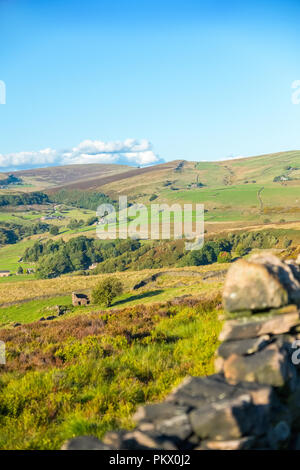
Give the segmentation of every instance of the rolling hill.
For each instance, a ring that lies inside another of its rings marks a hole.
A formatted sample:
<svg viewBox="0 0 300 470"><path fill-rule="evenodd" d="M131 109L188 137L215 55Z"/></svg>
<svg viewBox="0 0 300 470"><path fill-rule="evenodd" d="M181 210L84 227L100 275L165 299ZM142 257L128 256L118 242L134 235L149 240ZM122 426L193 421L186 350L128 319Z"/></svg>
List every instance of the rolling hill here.
<svg viewBox="0 0 300 470"><path fill-rule="evenodd" d="M258 225L269 223L297 222L300 217L299 203L300 199L300 151L289 151L278 153L214 162L194 162L179 160L143 168L136 168L118 165L91 164L87 165L73 165L21 171L13 173L21 178L27 186L23 189L20 185L17 190L31 191L42 190L51 195L62 189L104 193L114 199L121 195L127 195L128 201L148 204L155 199L157 203L204 203L206 212L206 222L208 231L241 226Z"/></svg>
<svg viewBox="0 0 300 470"><path fill-rule="evenodd" d="M31 183L33 187L48 188L57 188L68 187L82 189L95 189L109 184L115 190L114 182L118 186L120 181L125 180L134 186L136 177L139 181L139 186L146 186L151 182L152 184L164 182L166 178L170 178L171 183L177 183L183 185L187 183L195 184L200 182L207 187L247 184L255 182L261 184L272 183L275 177L286 176L288 181L300 181L300 151L285 152L213 162L202 161L198 162L192 162L181 160L177 160L148 167L136 168L125 165L107 164L88 164L60 166L16 171L11 173L21 178L27 183ZM149 177L140 179L140 175L149 175ZM2 172L0 177L4 178L8 175Z"/></svg>
<svg viewBox="0 0 300 470"><path fill-rule="evenodd" d="M128 171L131 167L125 165L107 164L83 164L81 165L70 165L35 169L19 170L11 173L23 180L26 186L30 186L31 191L39 189L39 190L47 188L71 184L78 182L78 184L83 181L88 181L96 177L103 177Z"/></svg>
<svg viewBox="0 0 300 470"><path fill-rule="evenodd" d="M109 180L102 179L97 189L116 199L120 195L126 194L129 200L146 204L150 203L155 194L155 203L203 203L206 211L206 224L208 230L217 230L234 227L298 221L300 213L299 205L300 199L300 150L217 162L200 162L174 161L164 165L159 165L151 167L142 174L143 169L117 175ZM85 188L89 189L86 181Z"/></svg>

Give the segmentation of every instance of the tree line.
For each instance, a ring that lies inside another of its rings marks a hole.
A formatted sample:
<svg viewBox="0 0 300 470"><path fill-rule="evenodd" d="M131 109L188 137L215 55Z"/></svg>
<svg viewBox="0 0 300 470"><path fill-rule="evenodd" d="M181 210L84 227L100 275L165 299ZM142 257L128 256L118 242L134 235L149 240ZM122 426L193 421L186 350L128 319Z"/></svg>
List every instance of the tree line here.
<svg viewBox="0 0 300 470"><path fill-rule="evenodd" d="M24 205L41 204L49 203L50 201L49 196L41 192L33 192L31 193L26 193L10 194L0 195L0 207L9 205L16 206Z"/></svg>
<svg viewBox="0 0 300 470"><path fill-rule="evenodd" d="M43 233L49 231L49 224L39 222L31 224L18 224L11 222L2 222L0 225L0 245L13 244L26 237L36 234Z"/></svg>
<svg viewBox="0 0 300 470"><path fill-rule="evenodd" d="M115 202L110 197L103 193L94 192L90 191L75 190L69 190L63 189L55 193L51 194L51 200L57 203L69 205L85 209L96 210L99 205L106 203L115 204Z"/></svg>

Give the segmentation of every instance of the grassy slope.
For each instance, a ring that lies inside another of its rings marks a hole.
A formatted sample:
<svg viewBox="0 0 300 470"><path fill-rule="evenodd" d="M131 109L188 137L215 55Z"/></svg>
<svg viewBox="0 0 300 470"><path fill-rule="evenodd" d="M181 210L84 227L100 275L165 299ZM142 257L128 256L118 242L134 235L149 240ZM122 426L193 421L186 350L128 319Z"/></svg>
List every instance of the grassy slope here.
<svg viewBox="0 0 300 470"><path fill-rule="evenodd" d="M126 293L115 301L112 309L119 311L102 313L97 306L73 308L64 316L55 321L30 323L52 312L47 308L57 304L70 305L72 290L88 291L106 275L90 276L66 276L51 280L36 280L26 276L0 280L0 304L13 302L13 305L0 308L0 338L6 342L8 363L0 371L0 449L16 448L58 448L64 439L81 434L94 434L100 438L107 429L131 426L130 416L137 404L160 399L187 374L201 375L213 372L213 354L217 346L217 338L220 327L216 307L219 302L220 281L214 278L204 282L197 278L166 275L139 291L132 291L132 285L156 271L125 272L117 274L125 285ZM156 169L140 177L134 176L107 184L98 189L112 195L126 194L131 198L148 204L150 195L154 193L160 197L154 202L203 202L208 210L206 217L207 222L216 224L243 221L247 224L258 223L266 216L276 223L283 217L290 221L298 220L298 180L288 181L286 186L273 182L273 177L285 174L285 166L300 167L300 151L215 163L202 162L198 163L188 162L178 171L176 162ZM37 238L48 238L49 234L44 234L0 249L0 269L15 270L24 251ZM199 305L159 306L156 302L166 302L186 294L202 298ZM73 231L63 229L67 221L54 222L61 226L60 236L67 238L83 233L94 235L95 227L86 227ZM224 264L184 269L201 272L224 269ZM87 218L92 213L74 209L66 215L70 218ZM49 185L58 184L49 173L42 181L34 180L34 184ZM295 241L299 240L299 227L291 227L282 236L293 235ZM16 216L29 223L37 216L30 212L20 213ZM188 184L196 182L197 175L206 187L188 190ZM15 320L24 324L18 328L4 328ZM289 170L289 177L300 178L300 170ZM257 193L262 187L263 210ZM8 220L10 216L1 211L0 220ZM216 296L211 303L204 301L208 296ZM174 190L164 184L169 180ZM54 178L60 178L59 170Z"/></svg>
<svg viewBox="0 0 300 470"><path fill-rule="evenodd" d="M100 177L116 174L127 171L131 168L125 165L105 164L84 164L82 165L72 165L25 170L14 172L15 175L21 178L25 185L30 187L30 191L41 190L62 184L66 184L89 179L95 177L96 175ZM16 191L21 190L28 190L23 187L11 188Z"/></svg>
<svg viewBox="0 0 300 470"><path fill-rule="evenodd" d="M147 305L156 302L170 301L176 297L187 296L194 296L210 294L212 292L220 292L221 286L221 282L212 279L209 283L204 283L199 280L194 280L185 278L180 282L174 285L166 279L159 278L159 282L153 283L146 289L135 291L130 290L115 299L111 308L102 308L102 310L108 310L138 305ZM71 317L84 314L85 315L98 309L98 305L91 305L84 307L72 307L71 300L71 292L67 295L56 295L24 302L17 302L12 305L4 307L0 307L0 327L7 326L15 322L19 322L24 324L39 320L43 316L45 317L54 314L49 308L56 305L64 305L68 306L68 312L64 317L60 317L57 321L61 321L65 317Z"/></svg>
<svg viewBox="0 0 300 470"><path fill-rule="evenodd" d="M177 172L175 162L171 168L157 167L157 170L140 178L136 176L102 186L102 190L115 197L119 194L127 194L129 199L136 200L148 205L151 194L155 194L159 196L154 202L203 203L208 212L205 217L207 222L242 221L249 224L256 220L259 223L263 223L267 213L275 223L284 218L289 221L299 220L300 151L295 151L220 162L185 162L181 170ZM274 177L286 175L292 180L283 183L273 181ZM189 184L196 183L197 178L205 186L201 188L188 188ZM261 206L257 191L263 188L261 195L263 207ZM172 183L168 186L164 186L167 180ZM289 165L292 170L286 170Z"/></svg>
<svg viewBox="0 0 300 470"><path fill-rule="evenodd" d="M80 290L85 292L91 290L99 281L107 276L107 274L101 274L89 276L77 276L65 275L59 278L42 280L32 279L21 281L18 276L14 278L7 278L2 281L0 295L0 304L13 303L19 303L25 301L35 300L44 296L49 297L56 297L62 295L71 295L72 291ZM191 275L179 276L181 275L173 276L167 275L160 278L154 283L147 285L147 289L155 287L158 289L162 288L175 288L179 287L183 288L191 286L202 287L201 278L196 278ZM131 292L134 285L142 280L147 278L155 272L169 271L170 268L151 270L147 269L139 271L128 271L117 273L118 278L122 281L126 292ZM217 264L206 266L179 268L171 268L172 271L184 272L188 273L193 272L206 273L212 271L223 270L225 265ZM140 292L134 291L134 295Z"/></svg>
<svg viewBox="0 0 300 470"><path fill-rule="evenodd" d="M154 203L169 202L177 202L181 203L192 202L204 203L206 211L206 220L208 230L212 223L219 224L221 230L224 222L242 222L246 225L255 221L261 225L267 217L276 224L279 220L294 221L299 220L300 151L292 151L241 159L236 159L220 162L183 162L183 166L179 167L180 161L171 162L149 168L146 172L139 176L138 169L122 174L121 169L108 164L109 169L103 169L99 174L104 176L97 187L97 180L91 178L93 166L86 165L69 167L69 175L66 167L62 167L62 175L59 175L59 168L54 169L30 170L36 178L39 171L46 175L38 177L46 179L48 184L53 186L65 180L67 184L71 183L75 187L93 190L105 192L115 198L120 194L128 196L129 201L136 201L149 205L152 193L159 195ZM287 175L292 180L283 183L273 181L274 177ZM199 188L189 188L190 183L196 183L197 179L206 186ZM111 175L115 181L106 182L106 175ZM1 210L0 219L8 217ZM261 202L257 194L262 188L261 195ZM65 225L63 220L59 225Z"/></svg>
<svg viewBox="0 0 300 470"><path fill-rule="evenodd" d="M87 221L90 217L95 215L95 212L87 209L82 209L70 207L62 212L64 219L62 220L57 220L43 221L51 225L58 225L60 232L56 237L52 236L47 232L32 236L12 245L7 245L0 247L0 270L9 270L15 273L19 265L18 261L22 256L26 248L31 246L36 240L41 239L45 240L58 238L62 237L65 241L79 234L91 237L96 236L96 231L95 226L84 225L74 230L67 228L67 226L72 219L82 220ZM46 214L46 210L38 210L17 211L11 212L7 211L0 211L0 222L11 222L19 224L31 224L33 220L39 219ZM34 267L33 263L22 263L22 268ZM0 283L3 283L2 279L0 277Z"/></svg>
<svg viewBox="0 0 300 470"><path fill-rule="evenodd" d="M138 404L161 399L188 374L195 375L205 375L213 372L213 357L218 343L217 338L221 327L215 308L220 299L216 298L209 301L202 300L197 306L141 306L134 309L127 309L111 315L84 315L59 322L37 323L12 330L1 330L1 338L6 342L7 366L1 366L0 385L0 449L58 449L64 440L78 435L91 434L101 438L108 429L132 427L130 416Z"/></svg>
<svg viewBox="0 0 300 470"><path fill-rule="evenodd" d="M26 248L31 246L35 241L26 239L21 241L16 244L10 245L5 246L0 248L0 270L9 270L15 272L19 266L18 259L21 258ZM34 265L31 263L21 263L22 267L25 268L31 267Z"/></svg>

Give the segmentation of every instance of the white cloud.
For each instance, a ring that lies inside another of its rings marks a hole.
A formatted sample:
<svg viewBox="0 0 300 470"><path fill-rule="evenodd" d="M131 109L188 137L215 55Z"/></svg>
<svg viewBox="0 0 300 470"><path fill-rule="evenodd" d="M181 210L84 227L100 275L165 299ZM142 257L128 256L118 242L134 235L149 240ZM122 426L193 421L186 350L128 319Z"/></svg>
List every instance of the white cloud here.
<svg viewBox="0 0 300 470"><path fill-rule="evenodd" d="M93 163L107 163L126 164L136 166L145 166L161 162L162 160L155 154L149 141L143 140L126 139L125 141L108 142L87 140L83 141L76 147L59 151L49 148L38 151L28 152L22 152L6 154L0 154L0 167L1 171L58 165Z"/></svg>
<svg viewBox="0 0 300 470"><path fill-rule="evenodd" d="M34 152L23 152L7 154L0 154L0 168L29 166L33 166L42 165L42 166L49 165L53 165L57 159L57 155L55 151L49 148L40 151Z"/></svg>

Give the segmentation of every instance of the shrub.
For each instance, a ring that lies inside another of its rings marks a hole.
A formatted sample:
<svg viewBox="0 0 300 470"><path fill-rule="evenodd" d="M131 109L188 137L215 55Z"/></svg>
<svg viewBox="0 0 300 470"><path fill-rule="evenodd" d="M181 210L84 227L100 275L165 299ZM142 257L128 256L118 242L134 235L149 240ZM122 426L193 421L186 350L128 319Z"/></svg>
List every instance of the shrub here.
<svg viewBox="0 0 300 470"><path fill-rule="evenodd" d="M117 278L113 277L108 277L96 285L92 292L92 299L93 303L105 305L107 307L111 306L113 299L119 295L121 295L123 291L123 286L121 282Z"/></svg>
<svg viewBox="0 0 300 470"><path fill-rule="evenodd" d="M221 252L220 252L217 259L218 263L227 263L231 262L231 254L229 252L223 251Z"/></svg>
<svg viewBox="0 0 300 470"><path fill-rule="evenodd" d="M241 244L239 244L236 249L235 251L236 251L237 256L241 257L246 255L250 251L249 248L247 248Z"/></svg>
<svg viewBox="0 0 300 470"><path fill-rule="evenodd" d="M283 244L284 248L287 248L291 245L292 241L292 240L286 238L283 240Z"/></svg>
<svg viewBox="0 0 300 470"><path fill-rule="evenodd" d="M51 226L49 233L52 235L58 235L59 231L59 228L57 226L53 225L54 226Z"/></svg>
<svg viewBox="0 0 300 470"><path fill-rule="evenodd" d="M218 256L220 252L230 252L232 245L228 240L224 239L220 239L216 241L210 241L206 242L202 249L198 250L190 251L182 261L181 266L191 266L204 265L211 264L217 261Z"/></svg>
<svg viewBox="0 0 300 470"><path fill-rule="evenodd" d="M76 219L72 219L69 223L67 227L68 228L72 230L76 229L84 225L84 221L82 219L78 220Z"/></svg>
<svg viewBox="0 0 300 470"><path fill-rule="evenodd" d="M151 201L155 200L158 196L156 194L152 194L149 199L149 201Z"/></svg>
<svg viewBox="0 0 300 470"><path fill-rule="evenodd" d="M88 219L86 223L86 225L90 226L97 222L98 222L98 217L94 216L93 216L89 218Z"/></svg>

